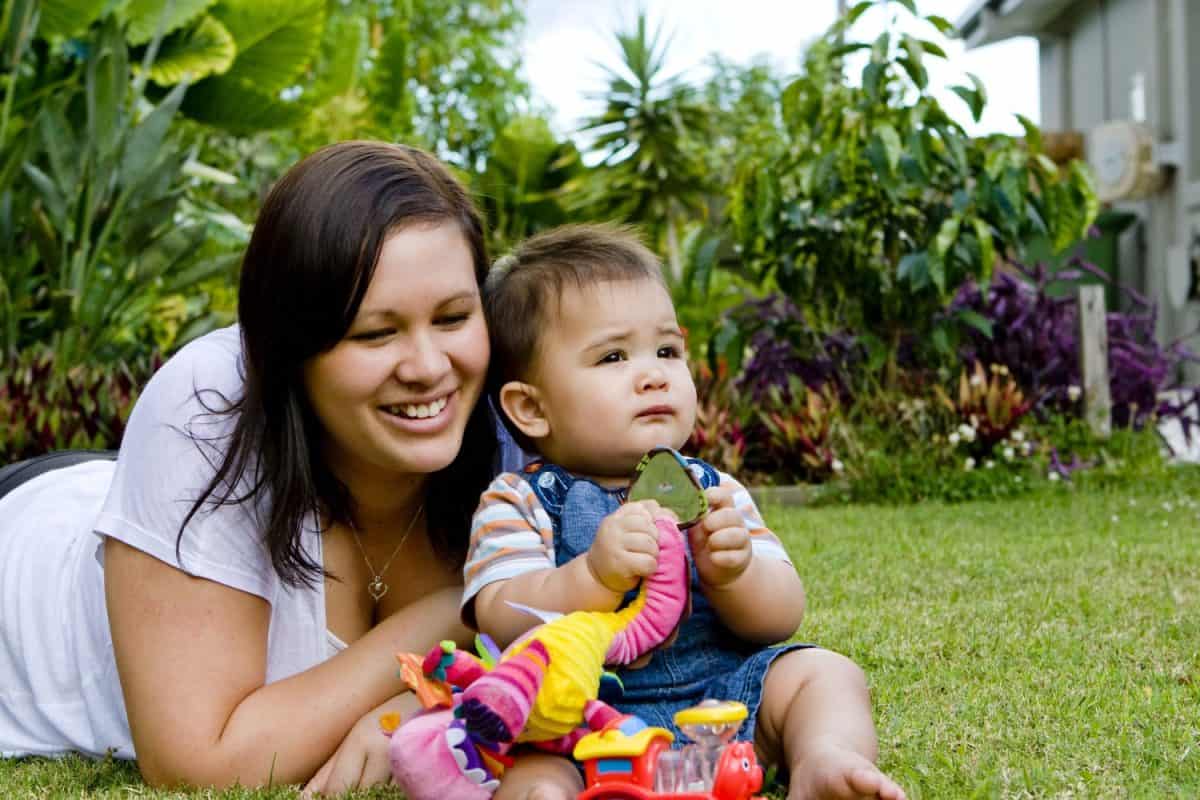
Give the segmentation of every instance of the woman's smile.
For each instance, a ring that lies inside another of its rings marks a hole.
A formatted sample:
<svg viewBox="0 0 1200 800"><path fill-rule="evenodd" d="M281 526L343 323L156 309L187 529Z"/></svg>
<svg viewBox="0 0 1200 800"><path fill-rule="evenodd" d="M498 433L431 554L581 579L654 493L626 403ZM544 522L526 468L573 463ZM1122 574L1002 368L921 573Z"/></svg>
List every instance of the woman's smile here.
<svg viewBox="0 0 1200 800"><path fill-rule="evenodd" d="M417 401L384 405L383 410L392 415L413 419L422 419L436 416L444 410L452 393L447 393L431 400Z"/></svg>
<svg viewBox="0 0 1200 800"><path fill-rule="evenodd" d="M454 420L459 394L457 390L430 402L417 404L399 404L383 406L380 409L388 423L410 434L432 434L439 433Z"/></svg>

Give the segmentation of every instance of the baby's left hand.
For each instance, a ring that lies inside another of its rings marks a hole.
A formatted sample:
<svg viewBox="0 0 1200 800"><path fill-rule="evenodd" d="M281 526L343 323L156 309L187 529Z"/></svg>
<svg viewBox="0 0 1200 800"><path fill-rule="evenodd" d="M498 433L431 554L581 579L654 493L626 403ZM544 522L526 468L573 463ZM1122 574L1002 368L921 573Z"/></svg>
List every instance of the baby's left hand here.
<svg viewBox="0 0 1200 800"><path fill-rule="evenodd" d="M740 512L734 507L733 500L734 489L729 486L717 486L707 490L706 495L710 508L709 513L690 529L689 534L694 561L701 581L707 587L722 588L731 583L745 572L752 560L752 549L750 536Z"/></svg>

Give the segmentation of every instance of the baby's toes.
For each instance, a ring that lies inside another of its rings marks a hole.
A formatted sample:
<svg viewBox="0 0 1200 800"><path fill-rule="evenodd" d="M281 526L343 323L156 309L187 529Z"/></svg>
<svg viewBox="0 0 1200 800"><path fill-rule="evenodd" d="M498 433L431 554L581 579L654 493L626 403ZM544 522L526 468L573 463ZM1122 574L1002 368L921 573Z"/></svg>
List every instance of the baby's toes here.
<svg viewBox="0 0 1200 800"><path fill-rule="evenodd" d="M906 796L900 786L879 770L872 767L855 769L848 775L847 782L852 791L865 798L878 798L878 800L906 800Z"/></svg>
<svg viewBox="0 0 1200 800"><path fill-rule="evenodd" d="M846 782L850 790L857 796L872 798L879 796L884 784L884 775L875 768L864 767L851 770L846 776Z"/></svg>

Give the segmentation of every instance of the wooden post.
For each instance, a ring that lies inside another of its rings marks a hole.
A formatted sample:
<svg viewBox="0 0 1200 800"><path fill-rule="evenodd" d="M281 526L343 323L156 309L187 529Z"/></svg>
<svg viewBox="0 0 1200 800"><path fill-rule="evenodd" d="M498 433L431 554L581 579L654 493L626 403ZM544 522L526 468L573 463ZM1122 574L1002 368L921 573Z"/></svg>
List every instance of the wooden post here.
<svg viewBox="0 0 1200 800"><path fill-rule="evenodd" d="M1111 400L1109 380L1105 290L1102 285L1087 285L1078 287L1079 341L1078 345L1085 418L1094 435L1100 438L1108 438L1111 433Z"/></svg>

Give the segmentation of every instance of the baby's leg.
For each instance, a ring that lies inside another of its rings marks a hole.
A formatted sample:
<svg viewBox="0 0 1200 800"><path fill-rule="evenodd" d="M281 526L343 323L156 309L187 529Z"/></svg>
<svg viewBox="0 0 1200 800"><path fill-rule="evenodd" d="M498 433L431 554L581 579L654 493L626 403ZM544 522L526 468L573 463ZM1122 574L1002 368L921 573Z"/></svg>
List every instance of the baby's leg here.
<svg viewBox="0 0 1200 800"><path fill-rule="evenodd" d="M871 798L882 800L905 800L904 791L876 767L877 744L866 680L860 668L845 657L824 649L794 650L777 658L767 672L756 728L756 749L764 762L786 768L790 774L788 800L833 800Z"/></svg>
<svg viewBox="0 0 1200 800"><path fill-rule="evenodd" d="M583 782L574 764L565 757L533 752L518 755L513 765L505 773L495 796L495 800L573 800L583 789Z"/></svg>

